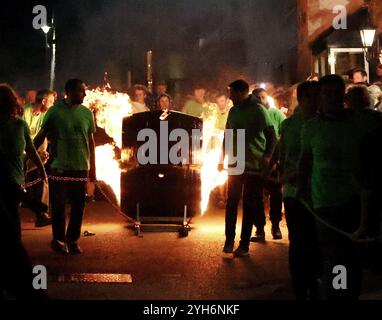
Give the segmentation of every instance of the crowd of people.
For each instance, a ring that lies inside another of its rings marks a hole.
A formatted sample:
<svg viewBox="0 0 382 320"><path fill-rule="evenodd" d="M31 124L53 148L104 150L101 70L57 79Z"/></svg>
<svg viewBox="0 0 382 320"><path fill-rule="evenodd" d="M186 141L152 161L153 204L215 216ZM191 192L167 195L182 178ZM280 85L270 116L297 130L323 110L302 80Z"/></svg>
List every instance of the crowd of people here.
<svg viewBox="0 0 382 320"><path fill-rule="evenodd" d="M357 299L361 291L362 269L357 242L361 238L377 239L372 243L380 251L381 206L378 200L380 173L378 166L380 141L379 134L382 129L381 103L382 91L379 83L371 85L367 83L367 74L361 69L354 69L352 83L347 85L341 76L329 75L319 79L311 79L298 85L296 90L297 106L291 111L276 105L267 90L259 85L251 86L244 80L233 81L224 91L208 91L204 85L194 85L191 97L181 106L168 93L168 85L160 81L151 95L145 86L137 85L132 89L133 113L155 110L178 110L195 117L204 118L210 113L211 103L215 109L215 126L217 130L232 129L245 129L245 170L243 174L229 176L226 190L221 188L219 201L225 205L225 241L223 252L239 258L249 256L250 242L265 242L265 226L267 221L264 206L264 193L269 197L269 214L273 239L278 240L283 238L280 226L284 206L290 242L289 264L296 299ZM52 224L52 249L61 254L81 254L82 250L78 244L85 205L87 181L96 182L94 131L96 126L92 112L82 105L86 94L86 87L83 81L74 78L65 84L65 99L59 100L56 92L48 90L28 91L22 103L10 85L0 84L0 186L1 226L11 233L19 251L18 255L9 251L9 261L18 261L26 267L22 270L27 280L30 266L21 242L21 231L18 207L21 202L35 211L37 228ZM337 290L332 286L333 271L336 266L345 266L348 274L347 290ZM235 249L236 226L239 203L243 197L243 217L239 246ZM71 205L69 224L65 218L66 201ZM33 183L26 197L22 186ZM0 287L9 287L6 282L0 281ZM36 206L30 199L38 200Z"/></svg>
<svg viewBox="0 0 382 320"><path fill-rule="evenodd" d="M368 256L369 262L381 263L381 204L377 195L380 191L381 174L377 164L380 157L380 143L379 134L382 128L382 115L378 110L380 95L377 100L371 95L379 89L367 84L362 71L362 78L357 78L359 70L354 71L353 83L347 86L343 78L337 75L327 75L318 81L314 80L303 82L297 86L298 105L293 115L286 119L281 116L276 118L269 112L262 96L263 90L257 89L250 93L249 85L241 79L230 84L230 97L235 103L228 116L226 129L246 129L246 171L240 176L229 176L226 215L226 239L223 252L233 253L236 258L249 256L250 241L265 241L263 191L268 188L271 198L270 216L273 239L280 239L281 235L277 229L281 214L280 194L284 205L290 243L289 262L294 291L297 299L305 300L316 299L357 299L361 293L363 257ZM238 204L243 193L243 218L239 246L234 250L235 232ZM333 285L339 266L346 269L346 284L344 289ZM368 252L362 247L365 239L369 239ZM252 225L256 226L255 236L251 238ZM269 190L268 184L273 185L273 189Z"/></svg>

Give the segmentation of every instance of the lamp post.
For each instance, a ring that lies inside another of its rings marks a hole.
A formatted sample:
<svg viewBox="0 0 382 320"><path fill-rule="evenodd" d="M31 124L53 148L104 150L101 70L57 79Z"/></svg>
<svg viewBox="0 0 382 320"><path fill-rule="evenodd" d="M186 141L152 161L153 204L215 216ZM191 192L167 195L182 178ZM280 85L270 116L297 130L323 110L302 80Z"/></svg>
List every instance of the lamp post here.
<svg viewBox="0 0 382 320"><path fill-rule="evenodd" d="M45 38L45 45L46 51L51 48L51 54L50 73L50 79L49 86L50 90L54 89L55 74L56 56L56 37L54 21L54 17L52 17L52 25L50 26L46 25L41 27L42 32L43 31ZM52 38L51 45L48 40L48 35L51 30L52 30Z"/></svg>
<svg viewBox="0 0 382 320"><path fill-rule="evenodd" d="M363 48L366 55L366 58L369 63L371 61L373 57L373 53L372 50L374 42L376 31L376 30L370 27L366 27L366 28L360 30L360 32L362 43Z"/></svg>
<svg viewBox="0 0 382 320"><path fill-rule="evenodd" d="M360 29L360 33L362 44L362 46L366 56L366 60L369 62L373 59L374 55L373 54L373 46L375 38L376 32L376 30L372 25L370 21L369 8L368 6L366 7L367 13L367 21L365 25Z"/></svg>

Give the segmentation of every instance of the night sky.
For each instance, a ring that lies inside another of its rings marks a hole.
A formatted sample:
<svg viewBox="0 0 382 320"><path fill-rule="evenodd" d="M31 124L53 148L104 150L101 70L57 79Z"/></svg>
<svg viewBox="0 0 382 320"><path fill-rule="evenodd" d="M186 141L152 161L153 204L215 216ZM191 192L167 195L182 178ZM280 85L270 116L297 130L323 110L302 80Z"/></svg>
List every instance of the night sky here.
<svg viewBox="0 0 382 320"><path fill-rule="evenodd" d="M12 1L0 10L0 82L8 82L20 91L30 88L38 88L47 87L49 82L49 51L46 53L43 32L33 29L32 24L33 17L32 10L34 5L42 4L47 7L49 14L54 13L56 21L57 39L57 73L56 90L61 91L64 83L68 78L77 77L94 86L102 84L103 72L108 70L112 85L117 89L126 89L128 70L132 72L134 83L141 83L145 81L145 52L151 48L154 52L154 63L155 79L183 79L186 83L207 82L216 85L239 76L244 76L250 81L270 81L281 82L292 81L288 77L289 69L293 69L297 42L296 0L137 0L31 1Z"/></svg>

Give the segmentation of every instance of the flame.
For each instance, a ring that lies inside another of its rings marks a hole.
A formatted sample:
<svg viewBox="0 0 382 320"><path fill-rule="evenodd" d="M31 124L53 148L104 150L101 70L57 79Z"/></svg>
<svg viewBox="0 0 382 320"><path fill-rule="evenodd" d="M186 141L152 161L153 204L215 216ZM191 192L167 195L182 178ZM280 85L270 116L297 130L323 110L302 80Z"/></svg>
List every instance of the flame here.
<svg viewBox="0 0 382 320"><path fill-rule="evenodd" d="M122 147L122 119L132 115L132 106L130 98L127 94L118 92L112 92L98 88L93 90L87 90L84 105L89 107L91 110L95 110L97 125L101 128L105 129L106 133L113 139L116 145L120 148Z"/></svg>
<svg viewBox="0 0 382 320"><path fill-rule="evenodd" d="M206 212L211 192L217 187L224 184L228 178L228 174L226 170L222 171L218 171L218 166L221 155L224 138L224 130L218 130L215 126L217 115L217 108L216 104L207 104L203 107L208 111L204 114L203 129L202 165L201 170L201 211L202 215Z"/></svg>
<svg viewBox="0 0 382 320"><path fill-rule="evenodd" d="M132 107L130 99L128 95L120 92L112 92L99 88L96 89L87 91L84 105L95 112L96 119L98 127L103 128L108 135L114 140L114 143L96 147L96 166L98 180L102 181L111 187L116 197L119 205L120 203L120 183L121 171L120 166L115 154L115 147L122 148L122 119L132 115ZM207 208L211 192L218 186L222 185L227 181L228 175L226 170L221 172L218 171L218 164L220 159L224 136L224 131L215 128L217 113L217 108L216 104L205 104L205 110L203 126L203 146L201 154L201 199L201 213L204 214ZM122 158L130 156L122 151Z"/></svg>
<svg viewBox="0 0 382 320"><path fill-rule="evenodd" d="M120 204L120 186L121 168L120 170L119 162L115 159L115 155L114 146L110 144L105 145L96 147L96 167L97 179L106 183L112 188L115 195L117 199L118 205Z"/></svg>
<svg viewBox="0 0 382 320"><path fill-rule="evenodd" d="M121 170L115 154L115 146L121 149L122 147L122 119L132 115L132 107L130 99L128 95L124 93L108 91L104 89L99 88L92 90L87 90L84 105L95 112L97 126L105 130L106 134L114 140L114 143L96 147L96 167L97 179L104 182L111 187L116 197L119 205L120 203L120 184Z"/></svg>

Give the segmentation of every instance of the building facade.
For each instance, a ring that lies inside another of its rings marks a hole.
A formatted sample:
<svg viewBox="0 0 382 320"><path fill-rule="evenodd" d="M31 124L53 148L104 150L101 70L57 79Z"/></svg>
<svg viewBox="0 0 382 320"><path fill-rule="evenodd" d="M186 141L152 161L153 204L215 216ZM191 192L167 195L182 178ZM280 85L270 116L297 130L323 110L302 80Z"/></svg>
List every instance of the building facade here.
<svg viewBox="0 0 382 320"><path fill-rule="evenodd" d="M298 47L297 78L301 81L315 73L321 76L331 73L336 73L344 76L348 76L351 69L358 67L364 68L368 73L371 80L373 79L375 67L379 62L377 53L379 50L380 37L382 33L382 1L378 0L298 0L298 32L299 42ZM360 30L368 24L371 24L377 30L376 35L376 39L370 53L368 55L362 45Z"/></svg>

